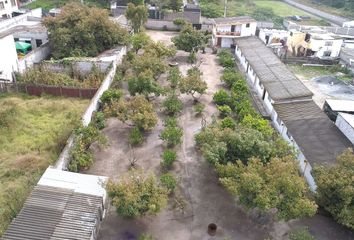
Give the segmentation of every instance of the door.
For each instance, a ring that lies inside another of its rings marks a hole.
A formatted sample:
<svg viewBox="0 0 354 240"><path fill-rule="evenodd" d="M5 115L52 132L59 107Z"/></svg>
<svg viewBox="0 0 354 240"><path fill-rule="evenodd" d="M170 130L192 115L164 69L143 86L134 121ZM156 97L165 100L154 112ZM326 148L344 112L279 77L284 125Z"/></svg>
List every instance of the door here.
<svg viewBox="0 0 354 240"><path fill-rule="evenodd" d="M233 25L231 27L231 32L235 32L235 27L237 26Z"/></svg>
<svg viewBox="0 0 354 240"><path fill-rule="evenodd" d="M221 46L222 39L223 38L219 37L217 39L217 46L221 47L219 46Z"/></svg>

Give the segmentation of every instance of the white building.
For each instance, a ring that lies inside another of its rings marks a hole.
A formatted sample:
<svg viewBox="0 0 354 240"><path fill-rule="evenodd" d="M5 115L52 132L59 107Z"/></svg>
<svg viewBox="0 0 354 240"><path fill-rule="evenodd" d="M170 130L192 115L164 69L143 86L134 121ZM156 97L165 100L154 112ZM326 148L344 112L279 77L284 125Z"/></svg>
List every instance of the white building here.
<svg viewBox="0 0 354 240"><path fill-rule="evenodd" d="M12 35L9 35L2 37L0 35L0 80L4 80L11 81L13 80L13 72L18 71L18 59L16 51L16 48L13 36Z"/></svg>
<svg viewBox="0 0 354 240"><path fill-rule="evenodd" d="M354 115L345 113L339 113L337 118L335 124L339 129L351 142L354 146Z"/></svg>
<svg viewBox="0 0 354 240"><path fill-rule="evenodd" d="M264 108L271 117L273 127L278 131L280 135L294 147L298 154L298 159L301 171L313 191L317 188L311 172L313 164L335 164L336 156L349 147L353 147L346 137L340 132L316 104L312 100L312 93L279 59L261 40L255 37L246 37L235 39L235 53L246 75L250 87L263 104Z"/></svg>
<svg viewBox="0 0 354 240"><path fill-rule="evenodd" d="M13 12L18 10L18 5L17 0L0 0L0 19L2 18L4 19L13 17L12 16L12 14Z"/></svg>
<svg viewBox="0 0 354 240"><path fill-rule="evenodd" d="M313 55L319 58L335 58L339 57L341 49L343 43L343 39L340 37L336 35L326 33L328 34L310 34L311 36L308 43L308 48L315 53Z"/></svg>
<svg viewBox="0 0 354 240"><path fill-rule="evenodd" d="M282 40L286 41L289 35L289 31L284 30L272 29L268 29L264 28L259 30L259 37L266 45L274 43L279 43L281 39Z"/></svg>
<svg viewBox="0 0 354 240"><path fill-rule="evenodd" d="M354 21L350 21L346 22L343 22L343 23L342 27L354 27Z"/></svg>
<svg viewBox="0 0 354 240"><path fill-rule="evenodd" d="M240 17L220 18L213 19L212 40L213 45L224 48L230 48L234 43L234 39L239 37L254 36L256 32L257 22L252 18L245 16Z"/></svg>

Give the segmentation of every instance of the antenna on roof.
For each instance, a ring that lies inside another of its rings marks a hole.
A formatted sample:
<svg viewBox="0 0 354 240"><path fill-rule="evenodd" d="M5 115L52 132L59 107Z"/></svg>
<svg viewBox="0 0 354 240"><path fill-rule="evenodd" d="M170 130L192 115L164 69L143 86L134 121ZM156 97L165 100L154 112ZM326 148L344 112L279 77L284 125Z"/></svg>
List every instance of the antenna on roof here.
<svg viewBox="0 0 354 240"><path fill-rule="evenodd" d="M227 15L227 0L225 0L224 3L224 17L228 16Z"/></svg>

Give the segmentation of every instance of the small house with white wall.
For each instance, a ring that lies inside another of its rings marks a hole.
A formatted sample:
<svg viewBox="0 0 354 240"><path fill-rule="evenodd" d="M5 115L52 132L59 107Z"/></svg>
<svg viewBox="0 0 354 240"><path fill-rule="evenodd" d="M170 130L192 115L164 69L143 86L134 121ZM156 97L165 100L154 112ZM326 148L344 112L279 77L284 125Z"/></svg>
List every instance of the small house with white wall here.
<svg viewBox="0 0 354 240"><path fill-rule="evenodd" d="M12 13L18 10L18 4L17 0L0 0L0 19L5 19L10 18L12 17Z"/></svg>
<svg viewBox="0 0 354 240"><path fill-rule="evenodd" d="M347 148L353 146L334 124L312 100L313 93L297 78L261 40L256 37L235 38L235 53L246 75L249 85L263 104L265 109L271 117L272 125L289 144L293 146L297 151L300 168L311 189L315 190L316 186L311 170L314 164L319 164L326 165L335 164L335 158Z"/></svg>
<svg viewBox="0 0 354 240"><path fill-rule="evenodd" d="M254 36L256 33L257 22L253 18L246 16L239 17L217 18L213 18L212 41L213 45L218 47L225 48L229 48L234 45L234 39L241 37Z"/></svg>
<svg viewBox="0 0 354 240"><path fill-rule="evenodd" d="M354 114L354 101L352 100L346 100L330 99L326 99L324 104L323 106L323 110L332 121L335 122L337 117L340 112L343 113L345 113Z"/></svg>
<svg viewBox="0 0 354 240"><path fill-rule="evenodd" d="M12 81L13 79L13 73L18 71L18 57L16 52L16 48L14 39L12 35L9 35L1 37L0 38L0 81Z"/></svg>
<svg viewBox="0 0 354 240"><path fill-rule="evenodd" d="M343 113L339 113L337 118L335 124L338 128L351 142L354 146L354 115L352 114Z"/></svg>
<svg viewBox="0 0 354 240"><path fill-rule="evenodd" d="M281 40L286 42L289 35L289 31L284 30L272 29L271 29L264 28L259 30L259 33L258 37L267 45L269 44L280 43Z"/></svg>

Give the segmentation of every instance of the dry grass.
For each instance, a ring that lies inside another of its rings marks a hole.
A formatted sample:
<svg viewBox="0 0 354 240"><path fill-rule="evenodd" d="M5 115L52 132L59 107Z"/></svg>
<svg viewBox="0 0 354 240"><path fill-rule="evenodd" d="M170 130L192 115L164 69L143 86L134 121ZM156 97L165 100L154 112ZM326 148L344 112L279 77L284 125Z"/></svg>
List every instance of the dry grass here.
<svg viewBox="0 0 354 240"><path fill-rule="evenodd" d="M30 97L26 95L0 94L0 184L0 237L10 221L16 214L21 207L23 202L32 188L48 165L54 162L57 158L67 139L75 125L79 122L81 115L88 104L88 100L70 99L47 97Z"/></svg>

